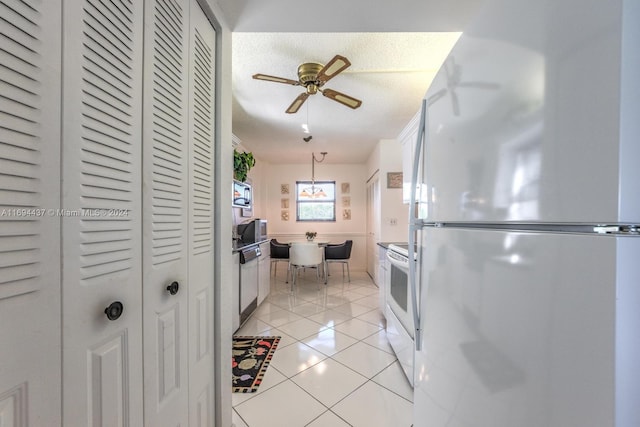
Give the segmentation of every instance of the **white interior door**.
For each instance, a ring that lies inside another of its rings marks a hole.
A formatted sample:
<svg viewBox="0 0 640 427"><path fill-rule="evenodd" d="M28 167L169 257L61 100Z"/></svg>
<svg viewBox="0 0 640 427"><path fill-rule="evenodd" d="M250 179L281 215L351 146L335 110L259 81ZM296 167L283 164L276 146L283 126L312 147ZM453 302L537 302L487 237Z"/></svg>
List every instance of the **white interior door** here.
<svg viewBox="0 0 640 427"><path fill-rule="evenodd" d="M86 0L65 3L63 14L64 29L63 34L63 160L62 176L64 188L62 199L63 255L63 424L71 426L142 426L142 354L141 171L143 3L129 0Z"/></svg>
<svg viewBox="0 0 640 427"><path fill-rule="evenodd" d="M147 0L145 7L145 56L143 150L143 305L145 425L151 427L188 425L188 336L187 247L188 201L187 94L188 90L189 0Z"/></svg>
<svg viewBox="0 0 640 427"><path fill-rule="evenodd" d="M213 247L214 241L213 228L214 212L213 181L214 141L214 121L215 49L216 33L196 0L191 0L190 16L189 87L189 157L189 242L188 294L189 302L189 425L193 427L214 425L213 330L214 258Z"/></svg>
<svg viewBox="0 0 640 427"><path fill-rule="evenodd" d="M0 346L0 426L57 426L61 425L60 316L60 220L56 215L60 202L60 68L61 46L60 40L61 14L61 1L31 2L15 0L4 0L0 4L1 35L0 46Z"/></svg>

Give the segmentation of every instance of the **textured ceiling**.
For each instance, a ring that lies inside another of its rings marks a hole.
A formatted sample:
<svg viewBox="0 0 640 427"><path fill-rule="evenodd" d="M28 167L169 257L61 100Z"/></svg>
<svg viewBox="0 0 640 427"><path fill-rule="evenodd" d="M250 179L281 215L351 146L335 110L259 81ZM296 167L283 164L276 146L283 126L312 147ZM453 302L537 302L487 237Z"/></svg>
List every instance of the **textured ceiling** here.
<svg viewBox="0 0 640 427"><path fill-rule="evenodd" d="M379 140L395 138L420 107L420 103L433 77L458 37L477 0L453 0L437 3L431 0L407 0L396 2L361 0L341 1L329 0L322 3L322 8L311 12L291 0L218 0L232 30L233 131L244 147L260 158L274 164L298 163L312 152L328 151L327 163L364 163ZM297 66L304 62L326 63L336 54L346 56L352 65L323 86L362 100L362 106L354 111L319 94L310 96L296 114L286 114L285 110L302 91L302 87L251 79L253 74L260 73L297 80ZM308 124L310 134L303 133L302 124ZM312 134L310 143L302 140Z"/></svg>
<svg viewBox="0 0 640 427"><path fill-rule="evenodd" d="M400 31L423 32L461 31L477 9L486 0L399 0L395 1L383 0L324 0L320 2L302 2L298 0L216 0L223 12L227 22L233 32L396 32Z"/></svg>
<svg viewBox="0 0 640 427"><path fill-rule="evenodd" d="M419 108L421 100L432 79L457 38L456 33L233 33L233 132L255 155L272 163L295 163L302 155L314 151L328 151L331 155L326 159L336 163L363 163L379 140L395 138ZM329 81L325 86L362 100L362 106L354 111L319 94L309 97L296 114L286 114L285 110L304 89L298 86L255 80L251 76L257 72L297 80L297 66L303 62L327 63L336 53L345 56L353 63L350 67ZM302 140L309 135L303 132L302 124L307 124L313 139L308 143Z"/></svg>

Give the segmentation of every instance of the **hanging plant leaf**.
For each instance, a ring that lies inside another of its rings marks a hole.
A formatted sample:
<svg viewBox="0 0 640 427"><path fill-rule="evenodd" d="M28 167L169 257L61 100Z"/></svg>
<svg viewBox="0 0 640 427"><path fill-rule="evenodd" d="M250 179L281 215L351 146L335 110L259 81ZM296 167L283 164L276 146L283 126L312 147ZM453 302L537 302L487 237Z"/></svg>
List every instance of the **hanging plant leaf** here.
<svg viewBox="0 0 640 427"><path fill-rule="evenodd" d="M255 158L251 152L239 152L234 149L234 178L242 182L246 181L249 170L255 165Z"/></svg>

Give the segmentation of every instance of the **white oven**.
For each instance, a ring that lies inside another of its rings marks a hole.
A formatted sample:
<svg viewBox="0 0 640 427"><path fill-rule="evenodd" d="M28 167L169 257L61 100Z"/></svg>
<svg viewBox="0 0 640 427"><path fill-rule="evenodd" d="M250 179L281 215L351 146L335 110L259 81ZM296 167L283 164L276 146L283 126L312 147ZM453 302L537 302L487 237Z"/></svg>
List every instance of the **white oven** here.
<svg viewBox="0 0 640 427"><path fill-rule="evenodd" d="M413 386L414 344L414 321L411 306L411 295L408 277L409 273L408 246L390 244L387 253L386 296L385 314L387 319L387 325L386 329L387 337L411 385Z"/></svg>

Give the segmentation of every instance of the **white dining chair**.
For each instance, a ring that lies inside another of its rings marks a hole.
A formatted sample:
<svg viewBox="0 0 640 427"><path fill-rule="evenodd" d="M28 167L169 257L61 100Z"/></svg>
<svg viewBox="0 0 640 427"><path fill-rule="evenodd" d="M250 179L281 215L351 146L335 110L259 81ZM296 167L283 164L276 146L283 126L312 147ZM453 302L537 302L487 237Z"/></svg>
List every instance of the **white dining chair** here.
<svg viewBox="0 0 640 427"><path fill-rule="evenodd" d="M292 277L291 285L291 289L293 292L299 268L315 268L317 279L320 280L320 272L324 261L323 256L325 250L314 243L297 243L291 245L289 258Z"/></svg>

